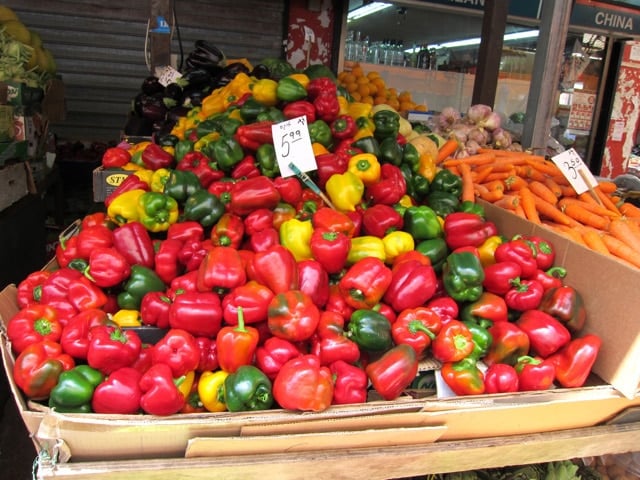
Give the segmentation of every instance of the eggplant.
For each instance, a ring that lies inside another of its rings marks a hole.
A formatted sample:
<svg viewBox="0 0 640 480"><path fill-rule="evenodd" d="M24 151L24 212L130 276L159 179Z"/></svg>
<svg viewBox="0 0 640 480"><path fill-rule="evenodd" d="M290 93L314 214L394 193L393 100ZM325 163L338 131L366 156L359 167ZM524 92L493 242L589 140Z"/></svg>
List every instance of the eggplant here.
<svg viewBox="0 0 640 480"><path fill-rule="evenodd" d="M153 95L143 95L141 102L141 116L149 119L152 121L164 120L167 110L167 108L163 101L164 96L161 92Z"/></svg>
<svg viewBox="0 0 640 480"><path fill-rule="evenodd" d="M184 94L183 105L190 106L201 106L203 99L211 93L212 87L208 85L205 86L188 88L185 89Z"/></svg>
<svg viewBox="0 0 640 480"><path fill-rule="evenodd" d="M181 106L184 95L182 86L175 82L169 84L164 88L163 95L163 103L167 108L171 108L180 104Z"/></svg>
<svg viewBox="0 0 640 480"><path fill-rule="evenodd" d="M213 62L204 55L197 52L191 52L186 60L186 64L187 68L192 69L202 69L208 72L211 76L215 76L221 73L223 69L222 65L216 62Z"/></svg>
<svg viewBox="0 0 640 480"><path fill-rule="evenodd" d="M194 69L190 69L184 73L180 79L178 79L178 83L184 88L191 87L197 87L210 84L213 78L210 72L203 68L196 68Z"/></svg>
<svg viewBox="0 0 640 480"><path fill-rule="evenodd" d="M254 67L251 71L250 75L258 79L270 78L271 73L269 69L266 65L262 64L258 64L254 66Z"/></svg>
<svg viewBox="0 0 640 480"><path fill-rule="evenodd" d="M141 92L147 95L152 95L157 93L161 93L164 89L164 86L160 83L158 78L154 76L147 76L144 80L141 86Z"/></svg>
<svg viewBox="0 0 640 480"><path fill-rule="evenodd" d="M237 74L241 73L250 74L250 70L246 65L240 62L235 62L226 66L220 74L216 78L215 76L213 87L218 88L227 85Z"/></svg>
<svg viewBox="0 0 640 480"><path fill-rule="evenodd" d="M188 107L183 105L179 105L169 109L167 112L166 117L167 120L177 122L180 117L186 117L188 113L192 110Z"/></svg>
<svg viewBox="0 0 640 480"><path fill-rule="evenodd" d="M208 58L210 62L215 64L220 63L225 59L225 55L219 48L212 44L204 40L197 40L195 43L195 50L200 53L204 55Z"/></svg>

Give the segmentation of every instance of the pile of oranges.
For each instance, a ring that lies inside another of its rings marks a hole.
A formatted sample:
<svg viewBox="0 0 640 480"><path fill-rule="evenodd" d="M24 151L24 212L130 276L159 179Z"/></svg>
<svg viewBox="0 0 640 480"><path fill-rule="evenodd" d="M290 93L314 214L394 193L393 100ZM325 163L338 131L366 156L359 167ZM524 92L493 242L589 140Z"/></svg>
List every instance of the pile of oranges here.
<svg viewBox="0 0 640 480"><path fill-rule="evenodd" d="M381 76L379 72L373 71L365 72L359 63L355 63L350 67L341 72L337 76L339 84L347 90L355 101L366 103L373 105L385 104L389 105L399 112L405 112L411 110L426 111L428 106L415 103L412 99L411 93L407 91L398 92L395 88L387 86L385 81Z"/></svg>

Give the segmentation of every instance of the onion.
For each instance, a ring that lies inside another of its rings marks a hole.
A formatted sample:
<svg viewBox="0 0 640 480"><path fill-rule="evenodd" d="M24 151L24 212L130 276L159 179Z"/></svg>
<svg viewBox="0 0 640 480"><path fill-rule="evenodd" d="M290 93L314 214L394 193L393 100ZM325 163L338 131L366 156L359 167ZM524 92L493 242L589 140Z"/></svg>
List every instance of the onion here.
<svg viewBox="0 0 640 480"><path fill-rule="evenodd" d="M498 128L493 131L493 143L496 148L504 149L509 147L512 143L512 137L509 131L505 130L501 128Z"/></svg>
<svg viewBox="0 0 640 480"><path fill-rule="evenodd" d="M454 125L453 124L450 134L450 136L458 141L458 143L463 144L467 142L469 132L471 128L469 125L459 123Z"/></svg>
<svg viewBox="0 0 640 480"><path fill-rule="evenodd" d="M469 107L467 111L467 117L473 124L480 125L492 113L492 109L490 106L482 104L477 104Z"/></svg>
<svg viewBox="0 0 640 480"><path fill-rule="evenodd" d="M481 126L487 130L492 131L501 127L501 118L497 112L492 112L481 122Z"/></svg>
<svg viewBox="0 0 640 480"><path fill-rule="evenodd" d="M452 107L445 107L438 116L438 127L446 131L450 129L454 124L460 120L461 116L459 111Z"/></svg>
<svg viewBox="0 0 640 480"><path fill-rule="evenodd" d="M489 135L486 130L476 127L472 127L469 131L467 136L468 140L472 140L481 145L486 145L489 139Z"/></svg>
<svg viewBox="0 0 640 480"><path fill-rule="evenodd" d="M455 153L453 157L457 159L464 158L466 158L470 156L470 154L467 150L466 148L459 148Z"/></svg>
<svg viewBox="0 0 640 480"><path fill-rule="evenodd" d="M468 140L465 145L464 149L468 154L472 155L476 154L481 147L481 144L474 140Z"/></svg>
<svg viewBox="0 0 640 480"><path fill-rule="evenodd" d="M519 143L512 143L510 146L505 149L506 150L517 152L523 152L524 150L521 144Z"/></svg>

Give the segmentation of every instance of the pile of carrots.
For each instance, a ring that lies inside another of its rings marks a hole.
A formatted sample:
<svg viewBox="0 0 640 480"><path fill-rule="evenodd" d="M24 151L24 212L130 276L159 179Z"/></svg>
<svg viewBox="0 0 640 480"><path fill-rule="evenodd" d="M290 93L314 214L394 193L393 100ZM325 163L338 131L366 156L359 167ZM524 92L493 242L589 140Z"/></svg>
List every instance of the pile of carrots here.
<svg viewBox="0 0 640 480"><path fill-rule="evenodd" d="M439 157L439 166L455 173L462 178L463 185L462 200L475 201L479 198L510 211L534 223L551 229L593 250L618 259L640 269L640 208L616 195L618 186L612 181L601 181L589 191L578 194L555 164L541 156L527 153L493 149L480 149L476 154L463 158Z"/></svg>

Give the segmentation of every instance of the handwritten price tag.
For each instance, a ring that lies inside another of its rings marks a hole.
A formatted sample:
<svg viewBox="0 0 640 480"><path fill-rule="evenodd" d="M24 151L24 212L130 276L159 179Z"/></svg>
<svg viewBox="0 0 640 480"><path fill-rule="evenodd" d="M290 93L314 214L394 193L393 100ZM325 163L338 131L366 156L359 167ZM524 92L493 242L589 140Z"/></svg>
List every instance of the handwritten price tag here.
<svg viewBox="0 0 640 480"><path fill-rule="evenodd" d="M550 158L560 170L565 177L578 194L584 193L586 191L592 189L598 185L596 178L592 174L579 155L574 149L570 149Z"/></svg>
<svg viewBox="0 0 640 480"><path fill-rule="evenodd" d="M294 164L300 171L304 172L317 169L317 167L309 134L306 116L305 115L272 125L272 135L273 135L276 157L282 178L297 174L289 166L290 163Z"/></svg>
<svg viewBox="0 0 640 480"><path fill-rule="evenodd" d="M175 82L179 78L182 76L180 72L170 66L161 66L155 68L155 76L157 77L160 84L166 87L168 85Z"/></svg>

